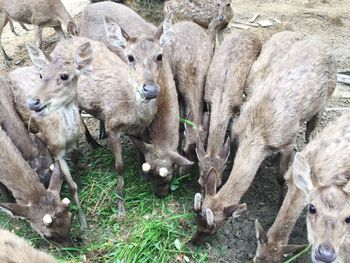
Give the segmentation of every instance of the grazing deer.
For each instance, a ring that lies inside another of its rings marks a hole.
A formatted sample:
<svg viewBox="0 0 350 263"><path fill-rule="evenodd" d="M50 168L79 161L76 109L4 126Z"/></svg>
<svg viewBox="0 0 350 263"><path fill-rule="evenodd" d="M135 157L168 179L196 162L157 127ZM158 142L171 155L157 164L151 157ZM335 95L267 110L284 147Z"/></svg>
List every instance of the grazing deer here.
<svg viewBox="0 0 350 263"><path fill-rule="evenodd" d="M0 209L5 212L14 217L22 218L29 222L32 228L45 239L49 239L61 243L70 243L69 233L71 222L71 215L68 210L70 202L66 197L61 201L59 194L60 192L62 181L61 171L58 163L56 163L52 174L48 189L46 189L39 181L38 175L31 168L23 158L21 154L15 146L2 128L0 128L0 181L12 194L17 203L0 203Z"/></svg>
<svg viewBox="0 0 350 263"><path fill-rule="evenodd" d="M117 22L120 27L132 38L136 38L142 35L152 36L156 33L157 29L154 25L146 21L134 11L130 8L122 4L110 2L98 2L100 3L89 4L83 9L79 27L79 36L85 37L105 43L109 49L127 61L124 55L123 49L110 43L107 39L104 22L104 16L108 16Z"/></svg>
<svg viewBox="0 0 350 263"><path fill-rule="evenodd" d="M251 68L250 73L246 82L245 93L248 97L250 96L254 87L259 86L260 83L264 81L270 72L271 64L279 62L279 59L282 59L286 52L290 49L292 45L298 41L302 40L305 36L303 34L290 31L283 31L272 35L270 39L262 45L261 52L257 60L253 64Z"/></svg>
<svg viewBox="0 0 350 263"><path fill-rule="evenodd" d="M312 126L307 124L308 134L316 127L316 121L323 110L325 104L334 91L336 70L334 59L328 50L326 45L315 39L309 38L295 43L278 64L274 65L265 81L260 84L254 91L250 99L243 105L240 115L235 124L233 137L238 139L238 149L235 157L234 164L227 182L223 186L217 193L217 173L216 169L211 169L205 181L205 195L203 199L199 193L195 199L195 209L198 214L199 225L193 241L198 241L207 234L213 233L232 215L245 208L245 204L239 204L241 198L249 187L262 161L268 156L277 152L282 152L278 176L278 182L282 185L284 181L282 176L287 168L293 152L294 141L299 130L300 122L312 122Z"/></svg>
<svg viewBox="0 0 350 263"><path fill-rule="evenodd" d="M233 33L227 36L220 46L215 52L209 68L206 83L204 100L210 104L210 119L208 141L206 152L204 146L204 142L198 136L197 154L199 162L200 172L199 184L203 187L205 181L210 169L214 168L218 174L217 183L217 187L221 186L223 172L230 153L230 141L228 137L225 143L225 136L230 118L238 115L243 102L243 98L244 86L252 65L260 53L261 45L259 39L253 34L249 32L242 32L238 33Z"/></svg>
<svg viewBox="0 0 350 263"><path fill-rule="evenodd" d="M312 247L312 262L350 262L350 240L349 236L350 220L350 157L349 153L350 145L350 114L348 112L327 126L317 137L308 144L302 152L295 155L294 162L287 172L285 176L288 187L288 191L275 221L267 233L256 220L256 226L258 246L254 262L281 262L284 256L301 249L306 246L294 245L288 245L289 236L296 222L304 207L308 205L307 225L308 231L308 239Z"/></svg>
<svg viewBox="0 0 350 263"><path fill-rule="evenodd" d="M37 136L45 142L54 159L58 160L64 176L78 208L81 225L85 228L87 224L84 214L82 210L77 192L77 186L70 173L65 157L69 153L77 149L80 132L80 116L77 104L77 83L80 73L92 63L93 55L91 45L87 40L75 49L69 60L65 56L53 55L46 57L42 51L31 44L27 44L28 51L33 63L37 69L27 67L15 70L8 75L13 84L12 89L15 97L17 111L20 113L21 117L30 128L32 123L37 130Z"/></svg>
<svg viewBox="0 0 350 263"><path fill-rule="evenodd" d="M167 0L164 5L164 13L165 17L172 15L175 22L183 20L187 20L192 21L196 23L205 28L207 28L215 16L218 20L222 21L218 37L221 43L223 39L223 29L228 25L231 20L233 16L233 11L231 7L231 0L213 0L215 1L207 0L195 0L191 1L185 0Z"/></svg>
<svg viewBox="0 0 350 263"><path fill-rule="evenodd" d="M195 148L197 137L197 127L200 127L203 109L203 101L205 81L211 59L214 49L217 30L223 23L215 17L209 27L208 32L204 31L200 26L192 22L188 21L179 22L172 26L167 18L163 25L164 32L169 35L170 39L169 44L164 47L164 54L168 57L173 74L179 96L180 112L181 117L185 118L193 122L196 127L192 127L185 125L186 131L186 135L183 140L182 147L184 154L192 160L195 160Z"/></svg>
<svg viewBox="0 0 350 263"><path fill-rule="evenodd" d="M1 109L0 116L0 126L6 133L28 163L31 167L38 175L42 183L46 186L48 186L51 173L50 167L53 163L52 158L46 146L39 138L34 135L29 133L24 124L18 115L15 108L13 95L8 82L6 79L0 77L0 105Z"/></svg>
<svg viewBox="0 0 350 263"><path fill-rule="evenodd" d="M42 41L42 35L43 27L53 27L57 34L62 38L64 38L64 34L61 25L65 25L70 33L77 34L76 26L74 21L60 0L46 0L42 1L30 0L0 0L0 45L1 47L0 52L4 59L5 64L8 66L9 58L6 54L1 44L1 36L3 29L9 20L8 17L13 20L21 23L34 24L36 43L37 47L41 47Z"/></svg>
<svg viewBox="0 0 350 263"><path fill-rule="evenodd" d="M172 178L174 170L174 165L185 166L191 166L193 163L180 155L177 151L179 140L179 111L178 100L175 85L170 67L166 56L163 56L162 48L159 42L161 38L162 46L166 45L169 41L166 36L162 36L163 30L162 25L154 36L141 36L137 38L132 38L111 18L105 16L105 22L107 37L111 44L119 48L124 48L124 53L128 60L129 68L138 75L138 80L146 89L150 89L155 86L160 87L160 93L157 100L157 107L154 118L150 123L143 127L148 127L145 136L137 135L143 140L134 139L135 144L145 156L145 162L142 166L142 170L148 174L155 192L159 196L165 196L169 191L170 181ZM117 168L121 166L118 163Z"/></svg>
<svg viewBox="0 0 350 263"><path fill-rule="evenodd" d="M1 235L0 244L0 262L5 263L10 262L17 263L21 262L32 263L56 263L57 261L51 256L30 246L26 240L6 230L0 230L0 237Z"/></svg>

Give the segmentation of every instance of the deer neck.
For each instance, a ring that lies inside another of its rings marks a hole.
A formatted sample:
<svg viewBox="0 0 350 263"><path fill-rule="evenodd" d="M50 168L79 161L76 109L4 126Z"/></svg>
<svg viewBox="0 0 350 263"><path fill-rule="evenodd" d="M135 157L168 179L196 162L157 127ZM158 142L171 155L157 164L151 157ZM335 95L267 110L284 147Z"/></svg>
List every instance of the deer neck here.
<svg viewBox="0 0 350 263"><path fill-rule="evenodd" d="M221 200L220 203L223 203L224 207L239 203L242 196L248 189L251 184L260 165L267 155L264 145L259 138L251 138L247 137L240 140L238 150L234 161L234 165L232 169L228 180L225 184L220 190L217 195L217 200Z"/></svg>

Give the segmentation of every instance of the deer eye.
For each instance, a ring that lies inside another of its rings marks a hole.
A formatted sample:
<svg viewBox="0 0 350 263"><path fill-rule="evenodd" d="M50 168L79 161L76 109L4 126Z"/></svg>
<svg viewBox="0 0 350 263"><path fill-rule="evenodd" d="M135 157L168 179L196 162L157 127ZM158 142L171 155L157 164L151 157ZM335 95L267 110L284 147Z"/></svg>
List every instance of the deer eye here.
<svg viewBox="0 0 350 263"><path fill-rule="evenodd" d="M39 76L41 80L42 78L42 74L40 72Z"/></svg>
<svg viewBox="0 0 350 263"><path fill-rule="evenodd" d="M60 79L61 77L61 80L65 81L69 79L69 75L67 74L61 74Z"/></svg>
<svg viewBox="0 0 350 263"><path fill-rule="evenodd" d="M162 61L162 54L159 54L157 57L157 61L160 62Z"/></svg>
<svg viewBox="0 0 350 263"><path fill-rule="evenodd" d="M225 6L229 7L230 5L230 3L229 3Z"/></svg>
<svg viewBox="0 0 350 263"><path fill-rule="evenodd" d="M218 2L217 6L219 7L220 5Z"/></svg>
<svg viewBox="0 0 350 263"><path fill-rule="evenodd" d="M309 207L309 213L312 214L316 214L316 207L315 209L314 205L310 204Z"/></svg>
<svg viewBox="0 0 350 263"><path fill-rule="evenodd" d="M134 57L132 55L128 55L127 57L129 62L131 63L135 61Z"/></svg>
<svg viewBox="0 0 350 263"><path fill-rule="evenodd" d="M348 216L345 220L346 223L349 224L350 224L350 216Z"/></svg>

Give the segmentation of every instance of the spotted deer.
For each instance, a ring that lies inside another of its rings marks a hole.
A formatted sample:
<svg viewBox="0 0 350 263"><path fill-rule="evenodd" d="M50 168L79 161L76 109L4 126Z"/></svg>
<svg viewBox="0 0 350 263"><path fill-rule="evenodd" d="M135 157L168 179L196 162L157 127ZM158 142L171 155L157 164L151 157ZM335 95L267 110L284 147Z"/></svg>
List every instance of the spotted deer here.
<svg viewBox="0 0 350 263"><path fill-rule="evenodd" d="M293 152L294 142L299 129L300 123L305 121L314 123L306 128L309 129L308 135L316 126L316 121L323 110L325 104L334 91L336 70L335 62L326 45L316 39L309 38L304 40L296 42L280 61L278 64L274 65L265 81L256 88L250 98L243 106L233 129L233 136L238 142L238 147L233 166L229 178L219 191L217 191L217 173L216 169L211 169L204 183L204 197L196 193L194 206L197 213L198 227L193 239L198 242L205 236L216 232L219 227L224 224L231 215L236 216L247 206L239 203L242 196L248 189L260 165L265 158L273 153L282 152L278 175L278 180L281 185L284 181L282 176L287 168Z"/></svg>
<svg viewBox="0 0 350 263"><path fill-rule="evenodd" d="M27 48L32 61L36 68L27 67L18 69L10 73L9 77L12 82L12 88L15 98L17 110L29 128L33 127L33 132L46 143L48 148L54 159L58 161L71 193L77 205L81 224L85 229L87 225L86 219L81 207L77 191L77 186L72 177L67 163L65 159L66 155L77 151L80 132L80 116L77 101L77 83L80 73L90 65L93 59L91 44L86 40L81 45L75 48L72 55L73 59L67 59L63 56L55 55L48 57L38 48L28 43Z"/></svg>
<svg viewBox="0 0 350 263"><path fill-rule="evenodd" d="M204 99L210 106L210 121L208 135L207 149L204 148L204 142L199 136L196 149L199 162L200 174L199 183L202 188L211 168L215 169L218 175L216 183L217 187L221 186L223 172L230 153L230 140L228 137L225 143L225 137L230 118L238 116L243 102L243 95L245 83L252 65L260 53L261 45L259 40L253 33L247 32L241 32L228 35L222 43L220 47L216 50L209 68L206 82Z"/></svg>
<svg viewBox="0 0 350 263"><path fill-rule="evenodd" d="M9 18L20 23L33 24L35 31L36 45L41 48L43 27L53 27L57 34L63 39L64 35L61 25L65 25L70 33L77 34L76 26L74 21L60 0L46 0L42 1L30 0L0 0L0 45L1 47L0 52L4 59L5 64L9 66L9 58L6 54L1 44L1 36L3 29L9 20Z"/></svg>
<svg viewBox="0 0 350 263"><path fill-rule="evenodd" d="M205 28L207 28L215 16L218 20L222 21L218 36L220 43L223 39L223 34L222 30L227 26L233 17L233 11L231 7L231 0L216 0L212 1L204 0L195 0L191 1L185 0L169 0L164 3L164 14L166 17L170 15L173 16L174 22L185 20L192 21Z"/></svg>
<svg viewBox="0 0 350 263"><path fill-rule="evenodd" d="M30 246L28 242L24 239L6 230L0 230L0 237L1 235L0 244L0 262L17 262L40 263L56 263L57 261L51 256Z"/></svg>
<svg viewBox="0 0 350 263"><path fill-rule="evenodd" d="M301 33L289 31L283 31L272 35L270 39L262 45L261 52L257 60L253 64L247 79L245 87L245 94L249 97L253 91L254 87L259 86L260 83L264 81L270 72L271 64L278 63L280 59L282 59L285 54L291 47L296 42L301 40L306 36Z"/></svg>
<svg viewBox="0 0 350 263"><path fill-rule="evenodd" d="M50 166L53 164L53 160L45 144L36 136L29 133L24 124L18 115L15 107L13 94L10 88L10 84L8 80L0 77L0 105L1 109L0 116L0 126L6 133L33 170L37 173L41 182L47 187L51 176Z"/></svg>
<svg viewBox="0 0 350 263"><path fill-rule="evenodd" d="M163 28L161 25L154 36L141 36L137 38L132 38L123 30L120 27L116 21L109 17L105 17L105 24L107 37L111 44L119 48L123 48L128 61L129 68L139 76L139 81L142 81L143 87L149 89L155 86L160 88L160 93L156 102L157 108L154 118L145 128L148 127L144 135L140 134L133 139L134 143L144 155L145 161L142 166L143 172L147 174L153 186L155 193L159 196L164 196L168 194L170 187L170 182L173 176L175 165L180 166L189 166L194 164L182 156L178 153L179 137L179 109L176 89L168 59L163 53L162 46L166 45L169 41L167 37L163 35ZM119 163L116 167L121 167Z"/></svg>
<svg viewBox="0 0 350 263"><path fill-rule="evenodd" d="M57 162L56 163L47 189L40 183L38 175L34 171L23 158L21 154L3 129L0 127L0 181L12 194L17 203L0 203L0 209L11 216L24 219L29 222L31 226L41 237L61 243L66 244L71 243L69 233L71 222L71 215L69 211L70 201L66 198L61 201L59 194L62 182L61 170Z"/></svg>
<svg viewBox="0 0 350 263"><path fill-rule="evenodd" d="M263 229L257 220L256 225L258 244L254 262L281 262L284 256L296 250L300 250L304 246L298 245L288 245L288 240L295 224L304 207L308 205L307 225L309 242L312 246L311 258L313 262L350 262L350 241L349 237L350 223L350 185L349 181L350 175L350 158L349 154L350 142L350 114L346 113L330 124L313 140L308 144L302 152L296 153L293 164L285 174L288 190L282 206L273 224L267 233Z"/></svg>
<svg viewBox="0 0 350 263"><path fill-rule="evenodd" d="M185 155L191 160L195 160L195 148L198 130L201 124L203 108L203 101L205 81L210 62L212 57L215 45L215 39L217 30L223 22L214 17L207 32L198 25L189 21L177 22L173 27L169 17L163 24L164 32L169 35L170 40L168 45L165 46L164 51L169 60L179 97L180 116L193 122L195 126L185 125L186 130L186 134L183 138L182 149Z"/></svg>

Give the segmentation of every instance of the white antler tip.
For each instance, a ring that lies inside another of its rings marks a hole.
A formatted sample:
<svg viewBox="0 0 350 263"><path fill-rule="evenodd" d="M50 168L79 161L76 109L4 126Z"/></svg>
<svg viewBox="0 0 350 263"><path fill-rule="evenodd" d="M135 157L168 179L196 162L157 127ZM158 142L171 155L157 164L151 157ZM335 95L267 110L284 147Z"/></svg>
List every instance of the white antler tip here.
<svg viewBox="0 0 350 263"><path fill-rule="evenodd" d="M151 168L151 165L147 163L143 163L142 166L142 171L145 172L149 172Z"/></svg>
<svg viewBox="0 0 350 263"><path fill-rule="evenodd" d="M53 221L51 215L47 214L45 214L43 218L43 221L45 225L48 225L52 223Z"/></svg>
<svg viewBox="0 0 350 263"><path fill-rule="evenodd" d="M71 201L67 198L65 198L62 200L62 204L68 207L69 206L70 206Z"/></svg>
<svg viewBox="0 0 350 263"><path fill-rule="evenodd" d="M49 168L51 172L54 170L54 164L51 164Z"/></svg>
<svg viewBox="0 0 350 263"><path fill-rule="evenodd" d="M166 177L168 174L168 169L163 167L159 169L159 175L162 177Z"/></svg>

